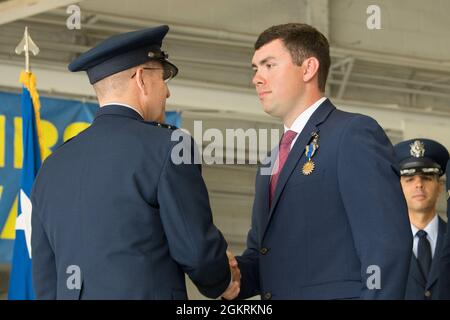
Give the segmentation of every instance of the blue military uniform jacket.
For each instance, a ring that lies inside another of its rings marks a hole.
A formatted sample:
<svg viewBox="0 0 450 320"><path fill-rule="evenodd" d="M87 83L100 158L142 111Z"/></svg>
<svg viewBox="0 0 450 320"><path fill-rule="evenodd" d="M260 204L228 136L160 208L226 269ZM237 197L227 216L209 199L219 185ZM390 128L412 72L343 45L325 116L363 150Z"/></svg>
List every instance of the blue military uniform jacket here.
<svg viewBox="0 0 450 320"><path fill-rule="evenodd" d="M438 298L441 299L450 300L450 229L450 223L447 223L447 230L444 241L442 245L442 249L440 261L439 280L440 285ZM448 161L446 167L446 194L450 196L450 161ZM447 195L447 222L449 221L450 215L450 197Z"/></svg>
<svg viewBox="0 0 450 320"><path fill-rule="evenodd" d="M450 232L448 229L450 228L450 224L447 223L447 230L444 241L442 245L442 249L440 261L439 280L439 292L438 297L439 299L450 300ZM447 204L449 207L450 203L450 199L448 199ZM449 183L447 178L447 189ZM447 169L450 167L447 165Z"/></svg>
<svg viewBox="0 0 450 320"><path fill-rule="evenodd" d="M439 299L440 290L439 271L442 251L443 249L446 230L446 223L439 217L438 232L438 236L435 251L430 270L429 276L425 277L421 270L417 259L413 253L412 255L405 299L410 300L422 300Z"/></svg>
<svg viewBox="0 0 450 320"><path fill-rule="evenodd" d="M175 165L171 160L171 154L178 141L171 141L172 130L144 121L138 113L124 106L110 105L99 109L92 125L73 139L64 144L43 163L32 192L32 227L33 279L36 296L40 299L187 299L184 272L190 277L204 295L215 298L225 291L230 282L230 274L226 252L227 244L219 231L213 224L207 191L201 175L200 165L191 164ZM80 287L74 287L73 269L75 265L81 272ZM182 141L189 153L193 151L192 138L184 135Z"/></svg>
<svg viewBox="0 0 450 320"><path fill-rule="evenodd" d="M374 120L366 116L344 112L337 109L326 99L311 117L292 148L279 177L272 206L269 208L269 191L270 175L261 175L263 167L257 172L251 231L249 231L246 250L238 260L242 275L241 299L260 294L263 299L343 299L347 298L386 299L404 299L412 246L412 236L404 198L392 146L384 132ZM313 132L318 133L318 148L312 159L316 166L310 175L303 174L302 169L306 161L305 148L311 141ZM378 272L380 282L378 287L376 279L371 277Z"/></svg>

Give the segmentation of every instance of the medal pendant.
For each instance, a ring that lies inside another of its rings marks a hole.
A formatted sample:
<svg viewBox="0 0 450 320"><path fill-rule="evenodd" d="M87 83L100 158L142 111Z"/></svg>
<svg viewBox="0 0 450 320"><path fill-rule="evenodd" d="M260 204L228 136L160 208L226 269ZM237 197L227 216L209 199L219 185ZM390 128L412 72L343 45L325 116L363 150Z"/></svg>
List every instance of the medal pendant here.
<svg viewBox="0 0 450 320"><path fill-rule="evenodd" d="M315 167L315 166L314 162L309 159L304 165L302 169L302 173L305 175L310 175L313 171Z"/></svg>

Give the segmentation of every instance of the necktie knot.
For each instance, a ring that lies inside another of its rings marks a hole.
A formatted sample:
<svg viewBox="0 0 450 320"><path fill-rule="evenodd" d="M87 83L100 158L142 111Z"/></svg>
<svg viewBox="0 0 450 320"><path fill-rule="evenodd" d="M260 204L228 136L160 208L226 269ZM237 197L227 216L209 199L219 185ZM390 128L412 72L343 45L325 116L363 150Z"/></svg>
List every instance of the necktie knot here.
<svg viewBox="0 0 450 320"><path fill-rule="evenodd" d="M419 230L418 232L417 230L416 236L419 238L426 238L427 236L427 232L423 230Z"/></svg>
<svg viewBox="0 0 450 320"><path fill-rule="evenodd" d="M284 133L280 143L280 146L290 145L295 137L296 137L297 133L295 131L289 130Z"/></svg>

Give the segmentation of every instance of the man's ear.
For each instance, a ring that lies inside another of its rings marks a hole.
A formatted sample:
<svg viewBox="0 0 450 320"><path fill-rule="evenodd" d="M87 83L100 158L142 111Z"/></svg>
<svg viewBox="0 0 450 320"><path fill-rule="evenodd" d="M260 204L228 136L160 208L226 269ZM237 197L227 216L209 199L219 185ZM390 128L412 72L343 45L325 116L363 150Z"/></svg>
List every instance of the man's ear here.
<svg viewBox="0 0 450 320"><path fill-rule="evenodd" d="M446 192L445 188L445 185L444 180L438 177L439 187L439 192L440 194L444 192L445 190Z"/></svg>
<svg viewBox="0 0 450 320"><path fill-rule="evenodd" d="M304 82L308 82L312 80L318 73L319 67L319 63L318 59L314 57L306 58L303 62L304 69L303 74L303 80Z"/></svg>
<svg viewBox="0 0 450 320"><path fill-rule="evenodd" d="M136 70L136 75L134 78L139 89L142 93L146 95L147 93L147 88L145 85L145 83L143 77L143 70L144 69L140 68Z"/></svg>

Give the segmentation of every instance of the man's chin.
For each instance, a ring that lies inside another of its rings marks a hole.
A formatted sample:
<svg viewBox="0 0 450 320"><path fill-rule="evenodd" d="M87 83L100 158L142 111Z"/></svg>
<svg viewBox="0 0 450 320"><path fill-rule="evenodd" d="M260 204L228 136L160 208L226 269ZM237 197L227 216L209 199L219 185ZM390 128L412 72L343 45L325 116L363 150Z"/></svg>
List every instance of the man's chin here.
<svg viewBox="0 0 450 320"><path fill-rule="evenodd" d="M425 213L429 212L430 208L430 205L427 203L420 203L422 204L415 203L417 204L413 205L414 211L419 212Z"/></svg>
<svg viewBox="0 0 450 320"><path fill-rule="evenodd" d="M274 106L273 105L263 104L263 111L269 115L276 117L277 117Z"/></svg>
<svg viewBox="0 0 450 320"><path fill-rule="evenodd" d="M278 119L282 119L282 115L278 112L277 112L278 110L277 109L272 107L273 108L267 108L267 109L265 108L263 109L265 113L273 117Z"/></svg>

